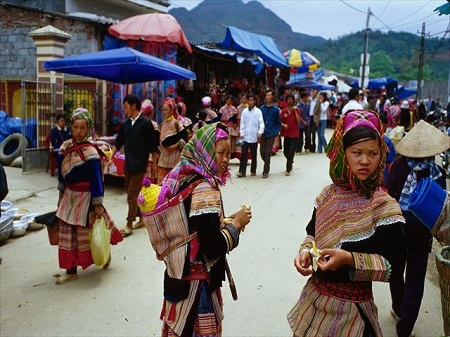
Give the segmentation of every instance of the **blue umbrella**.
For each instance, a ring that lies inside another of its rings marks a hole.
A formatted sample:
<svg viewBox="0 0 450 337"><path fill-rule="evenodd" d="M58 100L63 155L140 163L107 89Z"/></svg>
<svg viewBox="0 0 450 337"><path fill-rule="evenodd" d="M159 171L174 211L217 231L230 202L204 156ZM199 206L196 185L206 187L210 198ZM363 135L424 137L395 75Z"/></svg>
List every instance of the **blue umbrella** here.
<svg viewBox="0 0 450 337"><path fill-rule="evenodd" d="M138 83L159 80L167 80L196 79L196 73L171 63L149 55L140 52L128 47L122 48L90 53L87 53L55 60L44 62L44 69L64 73L96 78L123 84Z"/></svg>

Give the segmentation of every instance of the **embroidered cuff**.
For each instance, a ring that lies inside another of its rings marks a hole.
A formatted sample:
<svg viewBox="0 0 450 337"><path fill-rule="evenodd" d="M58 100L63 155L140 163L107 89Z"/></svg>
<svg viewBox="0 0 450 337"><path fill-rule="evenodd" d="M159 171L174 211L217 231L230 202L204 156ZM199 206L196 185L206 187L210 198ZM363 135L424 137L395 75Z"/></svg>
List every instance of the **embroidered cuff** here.
<svg viewBox="0 0 450 337"><path fill-rule="evenodd" d="M240 233L232 224L228 224L222 229L221 230L222 234L224 237L227 244L227 251L230 251L237 247L239 243L239 237Z"/></svg>
<svg viewBox="0 0 450 337"><path fill-rule="evenodd" d="M351 252L354 262L354 268L353 275L350 275L353 281L375 281L388 282L391 270L391 267L388 261L382 256L377 254L372 254Z"/></svg>
<svg viewBox="0 0 450 337"><path fill-rule="evenodd" d="M92 198L91 202L93 206L94 205L101 204L103 203L103 197L101 196L97 197Z"/></svg>

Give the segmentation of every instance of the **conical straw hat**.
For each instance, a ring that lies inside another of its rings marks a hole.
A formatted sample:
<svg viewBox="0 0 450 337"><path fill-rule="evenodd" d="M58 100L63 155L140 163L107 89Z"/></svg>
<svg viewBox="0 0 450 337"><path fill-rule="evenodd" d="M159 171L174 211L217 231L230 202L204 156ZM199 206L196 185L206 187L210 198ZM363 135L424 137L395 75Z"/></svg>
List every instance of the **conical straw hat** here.
<svg viewBox="0 0 450 337"><path fill-rule="evenodd" d="M433 156L445 151L450 148L450 136L439 130L423 120L420 120L397 144L395 147L397 152L404 156L412 158L424 158Z"/></svg>

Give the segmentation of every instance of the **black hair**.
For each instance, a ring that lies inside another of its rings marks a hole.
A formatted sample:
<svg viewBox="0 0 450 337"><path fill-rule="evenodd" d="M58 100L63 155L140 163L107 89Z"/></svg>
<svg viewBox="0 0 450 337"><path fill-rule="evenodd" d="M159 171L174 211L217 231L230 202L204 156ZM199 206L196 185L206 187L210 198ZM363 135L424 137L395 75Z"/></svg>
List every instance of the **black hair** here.
<svg viewBox="0 0 450 337"><path fill-rule="evenodd" d="M274 89L270 88L268 88L265 93L266 94L269 92L271 92L273 96L275 96L275 92Z"/></svg>
<svg viewBox="0 0 450 337"><path fill-rule="evenodd" d="M352 145L364 140L380 140L380 137L377 131L367 126L358 126L350 130L344 135L343 140L344 149Z"/></svg>
<svg viewBox="0 0 450 337"><path fill-rule="evenodd" d="M203 110L200 110L198 114L199 120L199 121L203 121L204 122L206 120L207 114L206 110L202 109Z"/></svg>
<svg viewBox="0 0 450 337"><path fill-rule="evenodd" d="M60 113L56 115L56 121L58 121L63 118L64 120L65 118L65 116L61 113Z"/></svg>
<svg viewBox="0 0 450 337"><path fill-rule="evenodd" d="M253 94L247 94L246 97L248 101L250 98L252 98L256 101L255 95Z"/></svg>
<svg viewBox="0 0 450 337"><path fill-rule="evenodd" d="M307 91L303 91L300 93L300 97L303 98L309 96L309 93Z"/></svg>
<svg viewBox="0 0 450 337"><path fill-rule="evenodd" d="M137 110L139 111L141 107L141 102L137 96L133 94L129 94L123 99L123 103L127 102L131 105L129 106L135 105Z"/></svg>
<svg viewBox="0 0 450 337"><path fill-rule="evenodd" d="M288 98L292 98L295 104L295 96L292 94L287 94L285 98L286 103L288 99Z"/></svg>
<svg viewBox="0 0 450 337"><path fill-rule="evenodd" d="M350 90L348 94L349 99L352 100L352 99L354 100L358 95L359 97L359 90L357 88L354 88L350 89Z"/></svg>
<svg viewBox="0 0 450 337"><path fill-rule="evenodd" d="M179 103L178 102L176 106L178 114L181 116L182 114L183 107L181 107L183 106Z"/></svg>
<svg viewBox="0 0 450 337"><path fill-rule="evenodd" d="M379 117L381 121L383 124L387 124L388 123L388 119L386 114L382 113L384 114L379 114Z"/></svg>

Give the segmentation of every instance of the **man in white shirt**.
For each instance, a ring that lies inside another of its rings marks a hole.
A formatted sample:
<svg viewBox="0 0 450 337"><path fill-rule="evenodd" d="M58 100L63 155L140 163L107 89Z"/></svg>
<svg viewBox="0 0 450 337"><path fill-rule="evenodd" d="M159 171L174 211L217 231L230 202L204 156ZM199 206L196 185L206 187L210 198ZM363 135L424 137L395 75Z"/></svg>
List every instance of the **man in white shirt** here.
<svg viewBox="0 0 450 337"><path fill-rule="evenodd" d="M310 143L311 145L310 152L314 153L316 150L316 137L317 129L314 120L313 115L314 117L314 113L318 99L317 97L318 93L318 89L314 89L311 91L310 108L309 112L310 120L310 136L311 140Z"/></svg>
<svg viewBox="0 0 450 337"><path fill-rule="evenodd" d="M238 179L246 176L247 157L248 151L250 148L251 156L251 175L255 177L257 166L257 145L261 141L265 126L261 110L255 106L257 102L253 94L247 95L248 107L243 110L240 123L240 138L243 138L244 142L242 146L242 151L239 171L237 174Z"/></svg>
<svg viewBox="0 0 450 337"><path fill-rule="evenodd" d="M342 110L342 114L344 114L348 111L355 110L362 110L363 108L361 105L361 104L356 100L359 99L359 90L355 88L350 89L350 90L348 95L349 99L348 103L344 106Z"/></svg>

